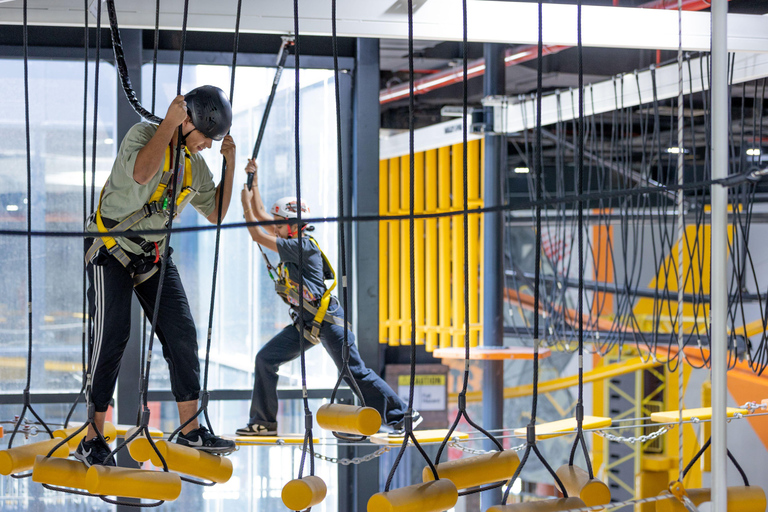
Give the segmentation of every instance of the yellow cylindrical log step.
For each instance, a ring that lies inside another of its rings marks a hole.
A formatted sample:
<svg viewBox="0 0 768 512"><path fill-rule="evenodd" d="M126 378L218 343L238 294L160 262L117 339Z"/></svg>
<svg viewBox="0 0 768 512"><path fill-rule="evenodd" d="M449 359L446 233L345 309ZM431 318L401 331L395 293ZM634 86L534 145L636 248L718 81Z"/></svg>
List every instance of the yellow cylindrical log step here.
<svg viewBox="0 0 768 512"><path fill-rule="evenodd" d="M486 512L555 512L587 507L580 498L570 497L568 498L561 498L532 501L521 503L502 505L496 505L489 508Z"/></svg>
<svg viewBox="0 0 768 512"><path fill-rule="evenodd" d="M291 480L283 487L281 496L284 504L288 509L296 511L304 510L322 502L326 496L327 488L322 479L316 476L306 476L302 478Z"/></svg>
<svg viewBox="0 0 768 512"><path fill-rule="evenodd" d="M33 467L37 455L46 455L57 445L61 442L61 439L49 439L49 440L17 446L10 449L0 450L0 474L5 475L20 473L28 470ZM64 444L51 456L65 458L69 456L69 446Z"/></svg>
<svg viewBox="0 0 768 512"><path fill-rule="evenodd" d="M441 463L436 466L440 479L446 479L452 481L458 489L466 489L492 483L506 480L512 477L519 464L519 458L516 452L504 451L464 458ZM423 468L422 477L424 482L433 481L434 476L429 466Z"/></svg>
<svg viewBox="0 0 768 512"><path fill-rule="evenodd" d="M766 508L766 495L762 488L757 486L734 486L728 487L727 502L727 508L730 511L747 512L765 512ZM656 512L688 512L685 507L677 498L673 498L656 502ZM707 502L711 501L711 489L687 489L686 492L693 503L697 506ZM666 490L662 495L670 493Z"/></svg>
<svg viewBox="0 0 768 512"><path fill-rule="evenodd" d="M110 443L116 439L116 427L110 422L105 422L103 431L103 435L106 441ZM52 432L54 437L61 439L68 437L77 430L80 426L70 427L66 429L58 429ZM80 442L85 436L87 433L87 428L85 428L71 439L68 442L71 451L75 450Z"/></svg>
<svg viewBox="0 0 768 512"><path fill-rule="evenodd" d="M366 436L370 436L378 432L381 426L381 416L378 411L372 408L341 404L324 404L317 410L316 417L317 422L320 427L326 430Z"/></svg>
<svg viewBox="0 0 768 512"><path fill-rule="evenodd" d="M129 468L105 466L91 466L88 470L86 476L86 489L92 494L167 501L171 501L177 499L181 491L181 480L179 474L161 471L152 471Z"/></svg>
<svg viewBox="0 0 768 512"><path fill-rule="evenodd" d="M456 505L458 498L458 491L456 486L452 481L445 479L414 485L386 492L375 493L367 502L367 512L441 512L451 509Z"/></svg>
<svg viewBox="0 0 768 512"><path fill-rule="evenodd" d="M42 455L38 455L35 460L32 477L33 482L48 484L56 486L83 489L87 489L86 480L86 476L88 468L81 462L69 459L57 458L47 458Z"/></svg>
<svg viewBox="0 0 768 512"><path fill-rule="evenodd" d="M232 477L233 467L231 460L225 457L210 454L199 450L163 440L155 443L169 469L187 475L219 483L225 483ZM150 445L148 440L142 436L135 439L127 446L132 457L139 462L150 460L155 467L162 467L162 462Z"/></svg>
<svg viewBox="0 0 768 512"><path fill-rule="evenodd" d="M567 465L563 465L555 472L563 484L567 492L569 497L578 497L589 507L608 504L611 499L611 495L610 490L607 485L600 480L594 478L590 479L587 471L579 467Z"/></svg>

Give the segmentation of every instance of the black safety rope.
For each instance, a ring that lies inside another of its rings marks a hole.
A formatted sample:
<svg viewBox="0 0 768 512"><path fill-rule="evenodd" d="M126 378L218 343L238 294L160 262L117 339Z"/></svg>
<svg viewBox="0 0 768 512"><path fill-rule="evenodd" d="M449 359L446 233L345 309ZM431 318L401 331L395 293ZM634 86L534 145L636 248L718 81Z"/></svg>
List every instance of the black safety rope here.
<svg viewBox="0 0 768 512"><path fill-rule="evenodd" d="M411 335L409 395L408 405L404 418L404 431L402 443L386 481L384 492L388 492L397 469L410 439L427 463L435 480L439 479L437 469L418 441L413 432L413 405L415 390L416 347L415 274L414 240L415 236L415 188L414 184L415 168L414 129L415 110L414 91L414 61L413 38L413 0L408 0L408 46L409 80L409 187L409 235L410 243L409 247L410 293L410 327Z"/></svg>
<svg viewBox="0 0 768 512"><path fill-rule="evenodd" d="M531 452L535 454L555 480L564 497L568 497L568 493L560 479L542 455L536 444L536 438L535 425L537 413L539 356L540 335L539 328L539 306L541 282L540 276L541 270L541 258L542 238L541 227L542 215L541 206L537 205L535 215L536 224L535 239L535 253L534 304L533 325L534 345L531 419L526 430L526 440L524 454L513 475L508 482L503 495L502 504L506 504L511 488L523 469ZM542 128L541 109L543 85L543 26L542 1L538 0L538 46L537 69L536 120L534 155L536 194L537 201L541 200L543 192L543 181L544 177L542 155Z"/></svg>
<svg viewBox="0 0 768 512"><path fill-rule="evenodd" d="M288 53L288 49L293 43L293 38L284 36L278 54L277 65L270 93L262 117L259 129L252 153L252 159L256 161L266 129L267 123L271 109L284 68ZM249 190L251 190L255 173L248 173L246 184ZM272 267L267 258L267 263L270 268ZM262 254L265 256L262 249Z"/></svg>
<svg viewBox="0 0 768 512"><path fill-rule="evenodd" d="M210 395L208 388L208 383L214 314L215 306L215 297L218 269L220 243L221 225L224 199L224 192L226 177L227 162L225 157L222 163L221 176L218 189L218 204L212 280L207 333L203 384L201 394L200 406L197 412L183 423L169 436L169 440L174 438L179 432L202 413L205 418L209 431L215 435L208 413L208 406ZM235 31L233 41L232 66L229 99L233 103L240 30L240 24L242 5L242 0L238 0L237 6ZM192 483L199 483L197 480Z"/></svg>
<svg viewBox="0 0 768 512"><path fill-rule="evenodd" d="M146 110L141 104L136 94L133 89L128 71L117 22L117 18L114 0L106 0L109 19L110 23L112 44L115 61L116 66L122 87L128 101L136 113L143 118L155 124L160 124L161 118ZM185 11L184 28L182 31L182 43L186 40L186 9ZM153 84L156 70L156 47L155 45L155 55L153 67ZM158 25L159 7L159 1L156 5L156 26ZM180 71L177 89L177 94L180 94L181 73ZM182 44L181 51L181 63L183 59L184 48ZM156 29L155 40L156 45L158 36Z"/></svg>
<svg viewBox="0 0 768 512"><path fill-rule="evenodd" d="M299 335L301 377L304 414L304 434L301 458L298 473L298 479L302 477L307 456L309 452L309 476L314 475L314 445L312 432L313 422L313 414L309 407L306 375L304 301L304 260L302 218L303 211L301 198L300 139L300 61L299 26L299 11L298 0L293 0L293 19L294 23L295 49L294 72L295 76L294 87L295 100L294 118L295 172L297 207L298 264L300 277L298 284L298 312L297 319Z"/></svg>
<svg viewBox="0 0 768 512"><path fill-rule="evenodd" d="M577 430L570 454L569 461L569 466L573 466L577 446L581 444L586 463L588 475L590 479L594 478L592 466L583 430L584 408L583 400L584 386L583 374L584 370L584 306L583 302L584 288L584 203L579 200L578 207L578 310L578 397L575 411ZM582 0L577 1L577 42L578 64L578 119L576 165L576 178L578 194L583 194L584 188L583 166L584 144L584 101L582 27Z"/></svg>
<svg viewBox="0 0 768 512"><path fill-rule="evenodd" d="M710 436L686 466L681 475L680 482L710 446L712 440ZM727 453L728 457L734 465L739 473L745 486L750 486L750 484L746 474L735 458L728 448Z"/></svg>
<svg viewBox="0 0 768 512"><path fill-rule="evenodd" d="M88 99L89 32L88 19L88 0L84 0L84 69L83 88L84 92L83 105L83 141L82 148L83 158L82 162L83 168L83 225L87 222L88 213L87 196L88 181L87 170L87 121ZM91 321L87 304L87 263L83 261L82 286L82 301L81 305L82 319L82 328L81 339L82 343L81 358L81 377L82 381L81 388L70 409L64 421L64 428L66 429L80 399L84 395L87 382L87 356L88 350L87 346L89 327Z"/></svg>
<svg viewBox="0 0 768 512"><path fill-rule="evenodd" d="M343 321L344 328L342 350L342 366L339 371L339 375L331 394L330 403L334 403L339 388L345 377L348 384L360 401L362 407L366 406L364 397L349 367L350 347L348 336L348 299L345 232L346 224L338 223L338 229L340 260ZM344 216L344 187L341 112L340 98L337 27L336 6L336 0L332 0L332 39L334 70L334 84L336 119L338 179L338 211L340 216ZM355 441L365 440L368 436L360 435L352 435L333 431L334 436L342 440Z"/></svg>
<svg viewBox="0 0 768 512"><path fill-rule="evenodd" d="M28 310L27 314L28 328L28 344L26 372L26 384L22 394L24 400L22 410L15 424L8 443L8 449L12 448L14 439L25 417L25 413L29 411L45 429L49 436L53 438L52 432L46 423L41 418L31 405L30 398L33 337L33 325L32 248L32 225L31 221L32 201L31 151L30 134L29 94L28 71L28 19L27 0L23 0L23 43L24 77L25 125L27 196L27 282ZM20 475L10 475L15 478L30 477L31 473Z"/></svg>
<svg viewBox="0 0 768 512"><path fill-rule="evenodd" d="M504 450L502 444L491 434L472 420L466 408L466 395L468 387L470 362L470 342L469 271L469 247L468 182L468 128L467 124L468 106L468 82L467 78L468 58L467 13L467 0L462 0L463 38L462 42L463 64L463 80L462 84L463 110L463 227L464 237L463 241L464 257L463 263L464 279L464 343L465 353L464 362L463 385L458 397L458 410L454 421L440 445L434 459L434 464L439 464L441 456L446 446L462 417L473 427L492 441L500 452ZM459 495L468 495L500 487L504 484L504 480L496 483L460 492Z"/></svg>

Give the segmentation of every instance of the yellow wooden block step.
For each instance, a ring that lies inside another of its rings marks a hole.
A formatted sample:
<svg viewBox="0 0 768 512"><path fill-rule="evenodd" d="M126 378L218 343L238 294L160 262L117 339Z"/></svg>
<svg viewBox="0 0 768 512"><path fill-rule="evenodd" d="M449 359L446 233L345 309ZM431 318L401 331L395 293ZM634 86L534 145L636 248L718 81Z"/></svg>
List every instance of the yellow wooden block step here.
<svg viewBox="0 0 768 512"><path fill-rule="evenodd" d="M432 430L417 430L413 432L416 438L419 443L432 443L441 442L450 431L447 429L434 429ZM369 438L372 443L382 445L401 445L403 441L403 435L394 436L387 433L380 433L374 435ZM465 440L469 438L468 434L456 431L451 434L451 439L460 439Z"/></svg>
<svg viewBox="0 0 768 512"><path fill-rule="evenodd" d="M577 423L575 418L568 418L551 422L536 424L535 429L537 439L545 439L573 433L577 427ZM613 419L606 417L585 416L583 420L583 429L592 429L610 427ZM521 438L526 438L527 427L514 429L514 436Z"/></svg>
<svg viewBox="0 0 768 512"><path fill-rule="evenodd" d="M689 421L695 418L702 420L710 420L712 416L712 407L703 407L705 408L685 409L682 412L683 421ZM651 421L658 423L670 423L679 421L679 410L672 410L668 411L663 411L651 414ZM746 409L732 408L727 408L727 417L732 417L737 414L742 414L746 415L750 412Z"/></svg>

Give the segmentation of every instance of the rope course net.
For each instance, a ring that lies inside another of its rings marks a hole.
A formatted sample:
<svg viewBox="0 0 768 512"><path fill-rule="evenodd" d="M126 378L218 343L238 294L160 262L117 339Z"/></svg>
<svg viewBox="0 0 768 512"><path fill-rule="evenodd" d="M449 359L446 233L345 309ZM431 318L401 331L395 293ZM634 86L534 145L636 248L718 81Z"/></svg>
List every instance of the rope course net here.
<svg viewBox="0 0 768 512"><path fill-rule="evenodd" d="M569 492L537 447L536 431L540 348L550 348L563 353L578 352L579 371L576 431L570 454L570 467L581 443L590 481L595 477L584 434L591 431L614 443L647 443L678 427L682 454L682 426L700 421L682 419L682 364L695 368L710 368L710 260L709 187L715 183L728 186L729 214L728 365L762 375L768 363L768 310L758 256L750 251L750 241L764 213L756 208L759 183L765 173L759 158L763 137L765 78L731 85L731 95L738 103L731 116L729 178L712 181L710 138L709 55L689 54L680 59L681 96L677 99L658 99L657 66L650 67L651 95L643 93L639 73L614 77L615 107L609 114L584 115L586 103L595 111L594 89L584 85L581 46L581 1L579 5L579 90L553 91L559 109L556 124L542 127L542 58L538 62L533 125L505 141L514 161L533 171L527 174L527 198L516 198L510 179L505 180L506 205L469 209L467 186L467 123L463 127L463 209L432 214L416 214L414 207L414 97L413 2L408 0L410 175L410 212L397 216L349 215L344 211L338 54L336 35L336 5L333 1L333 41L338 148L339 216L306 219L298 207L297 223L338 223L340 237L344 325L348 303L345 229L349 224L401 220L409 222L411 358L408 405L402 444L383 488L388 493L406 448L411 444L421 453L434 480L439 481L440 457L448 446L476 456L498 452L470 449L467 444L489 439L504 453L502 440L514 437L505 430L485 429L472 421L466 407L471 343L468 321L464 325L465 364L457 418L441 443L420 442L413 432L416 338L414 227L417 220L448 217L468 230L468 215L501 211L505 220L505 265L506 331L512 338L533 341L533 402L524 443L506 450L524 454L512 477L457 496L504 486L504 504L531 453L537 456L566 498ZM680 420L658 425L657 431L627 438L609 431L645 427L650 418L633 418L635 424L589 429L583 427L584 352L606 356L628 350L680 374ZM170 255L170 234L215 230L216 244L208 329L202 406L193 419L202 412L212 432L208 411L208 357L211 347L220 231L274 225L281 222L222 222L221 201L216 226L173 228L175 202L172 197L167 229L109 233L112 237L160 234L167 236L163 266ZM374 460L393 449L387 446L363 457L341 458L315 453L312 430L313 414L308 401L305 341L302 334L300 359L304 430L297 480L315 477L315 460L351 466ZM168 467L147 428L149 372L164 272L162 266L147 350L142 349L140 425L167 473ZM299 2L294 0L295 182L297 203L301 206ZM18 431L30 436L51 431L29 404L32 349L32 307L29 311L29 344L24 408L14 426L9 447ZM107 1L113 46L122 87L135 111L151 122L162 121L143 108L133 92L123 57L113 2ZM32 303L32 237L93 237L93 233L33 230L29 215L26 230L1 229L0 236L26 236L28 252L28 296ZM467 120L467 5L463 2L463 115ZM30 151L25 0L24 5L24 62L27 156ZM464 319L469 319L468 237L464 237ZM230 95L234 94L241 5L238 1ZM95 181L98 100L94 106L91 184ZM177 93L181 92L187 5L185 1ZM473 429L467 439L452 438L462 416ZM640 106L624 106L625 90L637 91ZM154 49L153 76L157 65L159 4L158 0ZM86 162L86 107L83 122L83 170L85 186ZM605 508L670 499L660 497L612 504ZM542 5L539 1L539 55L543 54ZM505 109L519 109L527 118L526 97L517 104L505 104ZM86 318L83 300L83 369L86 365ZM433 462L422 447L432 444L439 447ZM337 446L368 446L360 439L339 437L351 441ZM298 280L299 312L303 309L304 283ZM86 373L80 394L90 403ZM28 197L32 197L29 155L27 162ZM86 14L86 81L88 70L88 19ZM28 409L37 421L33 427L23 415ZM98 37L94 80L98 91ZM680 478L710 445L708 440ZM304 333L304 316L298 315L298 329ZM303 252L298 252L298 267L304 269ZM747 485L748 478L729 453ZM342 380L341 374L333 391L332 402ZM102 497L108 503L135 505ZM83 214L88 212L84 185ZM347 347L343 367L349 372ZM153 77L152 108L156 104ZM733 77L735 56L728 71ZM74 404L64 423L69 423ZM99 2L97 28L101 23Z"/></svg>

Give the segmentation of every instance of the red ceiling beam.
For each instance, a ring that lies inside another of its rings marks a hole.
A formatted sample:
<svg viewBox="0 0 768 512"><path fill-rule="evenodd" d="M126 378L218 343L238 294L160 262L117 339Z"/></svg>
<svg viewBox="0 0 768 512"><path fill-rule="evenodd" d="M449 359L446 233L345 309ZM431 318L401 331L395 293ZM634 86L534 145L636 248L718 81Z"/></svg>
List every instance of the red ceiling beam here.
<svg viewBox="0 0 768 512"><path fill-rule="evenodd" d="M414 81L414 94L419 95L453 84L463 82L463 67L453 67L433 72L430 76L421 78ZM505 56L505 66L510 66L533 60L538 58L537 45L526 45L515 50L507 49ZM389 88L380 91L380 105L407 97L409 93L409 82ZM678 8L678 0L653 0L637 7L640 8L673 10ZM468 79L483 75L485 70L485 63L483 58L467 62L467 75ZM683 10L692 11L699 11L710 7L710 2L703 0L683 0ZM569 46L543 46L543 55L551 55L569 48Z"/></svg>

